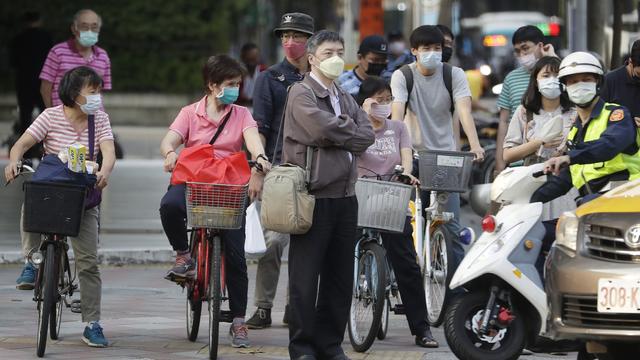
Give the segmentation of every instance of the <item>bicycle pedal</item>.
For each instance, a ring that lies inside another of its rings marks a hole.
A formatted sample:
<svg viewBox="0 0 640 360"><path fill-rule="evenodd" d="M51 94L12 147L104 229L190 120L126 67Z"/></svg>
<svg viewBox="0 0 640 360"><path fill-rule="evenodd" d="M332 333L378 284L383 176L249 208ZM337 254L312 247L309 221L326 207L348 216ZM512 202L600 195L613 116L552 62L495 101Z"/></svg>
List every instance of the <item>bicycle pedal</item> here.
<svg viewBox="0 0 640 360"><path fill-rule="evenodd" d="M232 323L233 321L233 316L231 312L232 311L221 310L220 313L220 322Z"/></svg>
<svg viewBox="0 0 640 360"><path fill-rule="evenodd" d="M73 300L70 305L70 311L74 313L82 313L81 305L81 301L79 300Z"/></svg>
<svg viewBox="0 0 640 360"><path fill-rule="evenodd" d="M394 314L398 315L402 315L406 314L404 305L400 304L397 304L391 308L391 310Z"/></svg>

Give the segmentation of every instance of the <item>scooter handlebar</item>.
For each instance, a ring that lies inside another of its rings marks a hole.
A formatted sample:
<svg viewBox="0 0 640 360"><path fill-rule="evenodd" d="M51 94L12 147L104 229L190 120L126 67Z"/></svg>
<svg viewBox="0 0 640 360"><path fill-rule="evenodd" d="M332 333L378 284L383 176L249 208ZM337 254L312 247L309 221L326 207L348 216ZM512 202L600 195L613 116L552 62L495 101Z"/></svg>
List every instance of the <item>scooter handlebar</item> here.
<svg viewBox="0 0 640 360"><path fill-rule="evenodd" d="M544 171L542 170L535 172L531 175L535 178L538 178L543 176L546 175Z"/></svg>

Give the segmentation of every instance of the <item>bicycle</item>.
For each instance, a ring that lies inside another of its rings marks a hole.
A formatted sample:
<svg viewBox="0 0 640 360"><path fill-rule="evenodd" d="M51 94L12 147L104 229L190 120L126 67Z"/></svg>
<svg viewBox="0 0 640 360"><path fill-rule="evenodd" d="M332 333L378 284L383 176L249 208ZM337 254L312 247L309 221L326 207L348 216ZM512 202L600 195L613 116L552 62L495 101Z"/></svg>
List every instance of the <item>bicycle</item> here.
<svg viewBox="0 0 640 360"><path fill-rule="evenodd" d="M444 318L444 310L451 297L451 291L448 286L456 265L451 260L455 258L451 245L453 234L444 226L454 218L454 214L443 210L451 192L464 192L469 181L474 156L471 152L425 150L418 152L417 157L419 166L420 186L416 187L414 220L415 224L415 243L419 266L422 271L427 309L427 321L430 326L440 326ZM422 200L420 190L429 191L429 206L423 209Z"/></svg>
<svg viewBox="0 0 640 360"><path fill-rule="evenodd" d="M193 278L173 279L187 292L186 307L187 338L194 343L198 335L203 301L208 302L209 324L209 359L217 359L219 328L219 322L231 323L233 319L231 312L221 309L221 303L228 300L226 292L223 243L220 234L220 230L241 228L242 226L247 199L248 184L242 185L216 184L193 182L187 182L185 194L187 209L187 223L190 228L190 236L189 245L191 256L195 261L195 274ZM250 165L261 171L261 166L250 160Z"/></svg>
<svg viewBox="0 0 640 360"><path fill-rule="evenodd" d="M35 284L33 299L36 303L38 314L38 328L36 336L37 349L36 353L39 358L44 356L48 334L53 341L59 338L63 305L73 312L80 312L80 301L67 301L78 287L75 283L77 275L75 265L72 275L68 253L69 246L66 241L67 236L78 236L84 210L84 203L87 190L86 186L63 183L39 182L28 181L23 184L25 192L23 230L30 232L41 233L42 239L39 248L32 250L28 255L28 261L38 268ZM18 174L22 175L34 172L33 168L25 164L18 163Z"/></svg>
<svg viewBox="0 0 640 360"><path fill-rule="evenodd" d="M412 186L380 180L382 176L376 175L376 180L361 178L356 182L356 195L359 203L358 226L362 228L362 233L355 246L354 278L353 295L348 326L350 342L356 352L365 352L370 348L376 337L381 340L386 337L389 313L404 314L394 273L388 261L382 240L381 231L403 232ZM391 177L405 182L407 178L402 175L403 169L398 166ZM395 305L391 307L393 297Z"/></svg>

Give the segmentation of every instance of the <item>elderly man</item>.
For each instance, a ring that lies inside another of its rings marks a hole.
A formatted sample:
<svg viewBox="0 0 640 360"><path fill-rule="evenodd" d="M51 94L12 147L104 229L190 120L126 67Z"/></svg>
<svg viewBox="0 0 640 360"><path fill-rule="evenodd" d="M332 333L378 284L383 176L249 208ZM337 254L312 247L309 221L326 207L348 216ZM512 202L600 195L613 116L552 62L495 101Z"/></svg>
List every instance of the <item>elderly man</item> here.
<svg viewBox="0 0 640 360"><path fill-rule="evenodd" d="M50 50L40 74L41 83L40 92L46 108L62 104L58 94L58 88L63 75L69 70L83 65L94 69L102 79L104 83L102 90L111 90L111 67L110 60L106 51L96 45L103 21L97 13L89 9L82 9L75 14L71 26L72 38L56 45Z"/></svg>
<svg viewBox="0 0 640 360"><path fill-rule="evenodd" d="M259 75L255 84L253 107L253 116L256 121L267 157L276 165L282 160L282 135L279 131L287 94L287 88L292 84L302 80L308 68L308 62L306 54L306 43L308 39L314 33L314 19L309 15L302 13L287 13L282 16L280 24L273 32L276 37L280 39L284 54L284 58L281 62L270 67ZM271 312L279 278L282 254L289 241L289 235L266 230L264 234L267 250L258 262L255 293L255 304L257 308L254 314L247 322L247 326L251 329L263 329L271 326L272 321ZM283 319L284 324L288 323L289 306L287 305Z"/></svg>
<svg viewBox="0 0 640 360"><path fill-rule="evenodd" d="M289 354L292 359L348 359L341 348L351 302L352 280L358 208L354 187L357 176L356 156L366 150L374 141L374 134L366 113L358 106L352 96L336 85L335 80L343 72L344 40L336 33L322 29L307 41L307 53L311 71L302 81L291 86L284 117L284 162L291 163L304 167L307 147L311 147L313 152L309 190L316 198L312 228L304 235L291 235L289 256L290 316L289 323L290 333Z"/></svg>

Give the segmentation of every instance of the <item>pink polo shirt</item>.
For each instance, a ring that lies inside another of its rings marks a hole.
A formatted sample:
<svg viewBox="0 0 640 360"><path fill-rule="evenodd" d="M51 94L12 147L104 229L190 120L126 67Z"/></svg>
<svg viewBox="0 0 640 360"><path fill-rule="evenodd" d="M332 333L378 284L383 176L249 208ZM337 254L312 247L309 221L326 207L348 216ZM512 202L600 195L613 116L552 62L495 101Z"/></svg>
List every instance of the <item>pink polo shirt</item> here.
<svg viewBox="0 0 640 360"><path fill-rule="evenodd" d="M180 135L186 148L197 145L208 144L211 140L216 132L222 120L229 111L233 111L222 132L216 140L214 144L214 156L219 159L227 157L233 153L241 151L244 140L243 134L246 129L253 128L257 128L257 124L253 118L249 110L245 107L232 104L227 106L224 112L219 119L213 120L209 118L206 112L206 105L207 97L205 96L199 101L190 105L183 107L171 125L169 129Z"/></svg>
<svg viewBox="0 0 640 360"><path fill-rule="evenodd" d="M53 84L52 93L52 105L55 106L62 104L58 94L58 89L62 78L67 71L80 66L88 66L97 72L104 82L103 90L112 90L111 75L111 67L110 60L106 51L98 46L92 46L93 53L89 58L85 59L76 49L74 45L74 39L69 40L55 45L49 52L40 74L40 79L48 81Z"/></svg>

